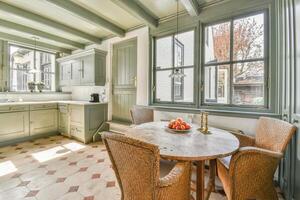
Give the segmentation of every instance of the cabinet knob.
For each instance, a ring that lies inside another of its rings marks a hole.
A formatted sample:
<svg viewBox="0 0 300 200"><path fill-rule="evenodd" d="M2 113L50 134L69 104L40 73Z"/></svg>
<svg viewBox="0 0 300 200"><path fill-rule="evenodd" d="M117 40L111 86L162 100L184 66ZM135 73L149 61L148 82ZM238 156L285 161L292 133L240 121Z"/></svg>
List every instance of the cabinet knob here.
<svg viewBox="0 0 300 200"><path fill-rule="evenodd" d="M293 119L293 123L299 123L299 120L295 119Z"/></svg>

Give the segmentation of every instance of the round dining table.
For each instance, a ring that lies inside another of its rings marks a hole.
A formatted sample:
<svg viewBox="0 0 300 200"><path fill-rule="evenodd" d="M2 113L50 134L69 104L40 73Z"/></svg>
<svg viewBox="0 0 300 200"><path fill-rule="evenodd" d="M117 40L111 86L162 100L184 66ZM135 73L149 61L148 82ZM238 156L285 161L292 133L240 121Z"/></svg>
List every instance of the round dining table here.
<svg viewBox="0 0 300 200"><path fill-rule="evenodd" d="M168 122L150 122L135 126L127 130L125 134L129 137L159 146L160 151L160 155L162 159L181 161L187 161L194 162L197 168L196 173L197 173L196 188L196 199L201 200L208 199L210 194L214 187L216 169L216 159L219 158L231 155L237 151L239 147L239 140L231 133L225 130L209 127L209 133L205 134L199 131L199 125L193 123L190 130L186 132L180 132L182 133L175 132L167 128ZM209 182L207 190L207 195L204 194L205 185L204 178L204 169L206 160L208 160L210 164Z"/></svg>

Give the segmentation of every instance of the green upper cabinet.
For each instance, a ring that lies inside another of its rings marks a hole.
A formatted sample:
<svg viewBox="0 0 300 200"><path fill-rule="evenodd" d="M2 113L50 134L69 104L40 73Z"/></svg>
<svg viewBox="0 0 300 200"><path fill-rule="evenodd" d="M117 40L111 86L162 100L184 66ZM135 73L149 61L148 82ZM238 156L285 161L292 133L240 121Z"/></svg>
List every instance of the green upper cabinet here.
<svg viewBox="0 0 300 200"><path fill-rule="evenodd" d="M89 50L85 51L58 59L57 60L59 67L59 87L72 86L77 86L86 85L93 86L95 85L100 86L104 86L106 81L106 52L100 50L94 49Z"/></svg>

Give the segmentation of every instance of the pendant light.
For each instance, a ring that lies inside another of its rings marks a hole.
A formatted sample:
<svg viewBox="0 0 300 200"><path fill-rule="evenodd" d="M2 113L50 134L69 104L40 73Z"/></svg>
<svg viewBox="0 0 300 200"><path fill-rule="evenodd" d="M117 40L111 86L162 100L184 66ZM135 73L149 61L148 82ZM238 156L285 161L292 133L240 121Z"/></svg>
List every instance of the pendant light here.
<svg viewBox="0 0 300 200"><path fill-rule="evenodd" d="M179 32L179 0L176 0L177 11L176 16L176 34L174 39L177 40L177 39ZM176 68L175 69L169 76L171 78L181 78L186 76L180 69ZM180 57L176 56L177 61L177 65L179 65L179 58ZM181 66L176 66L179 67Z"/></svg>
<svg viewBox="0 0 300 200"><path fill-rule="evenodd" d="M30 69L28 73L32 74L36 74L40 71L37 70L36 63L36 45L37 47L36 43L39 38L34 36L32 38L34 41L34 56L33 54L34 60L33 58L34 62L34 66L33 64L34 68L32 69Z"/></svg>

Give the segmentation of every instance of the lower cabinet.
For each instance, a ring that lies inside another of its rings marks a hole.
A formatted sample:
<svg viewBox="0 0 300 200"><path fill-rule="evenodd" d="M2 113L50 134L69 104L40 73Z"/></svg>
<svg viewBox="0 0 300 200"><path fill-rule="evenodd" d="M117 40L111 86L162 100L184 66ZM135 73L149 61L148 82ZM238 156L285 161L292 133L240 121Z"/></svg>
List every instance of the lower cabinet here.
<svg viewBox="0 0 300 200"><path fill-rule="evenodd" d="M101 125L101 124L107 120L107 104L99 104L91 105L93 104L89 104L87 105L70 105L69 109L70 123L70 136L75 138L85 143L88 143L92 141L93 136Z"/></svg>
<svg viewBox="0 0 300 200"><path fill-rule="evenodd" d="M51 133L59 132L63 135L77 139L85 143L88 143L92 141L93 137L97 130L107 119L107 104L82 104L54 103L49 103L45 104L35 104L24 106L0 106L0 143L9 140L17 139L30 136L36 136Z"/></svg>
<svg viewBox="0 0 300 200"><path fill-rule="evenodd" d="M13 112L9 113L0 113L0 140L3 141L16 138L21 137L29 136L29 112Z"/></svg>
<svg viewBox="0 0 300 200"><path fill-rule="evenodd" d="M69 113L68 109L70 107L66 104L59 104L58 107L58 130L62 135L70 137L69 120Z"/></svg>
<svg viewBox="0 0 300 200"><path fill-rule="evenodd" d="M35 135L53 132L56 132L57 130L58 124L57 115L57 109L50 109L48 110L40 110L30 111L30 135Z"/></svg>

